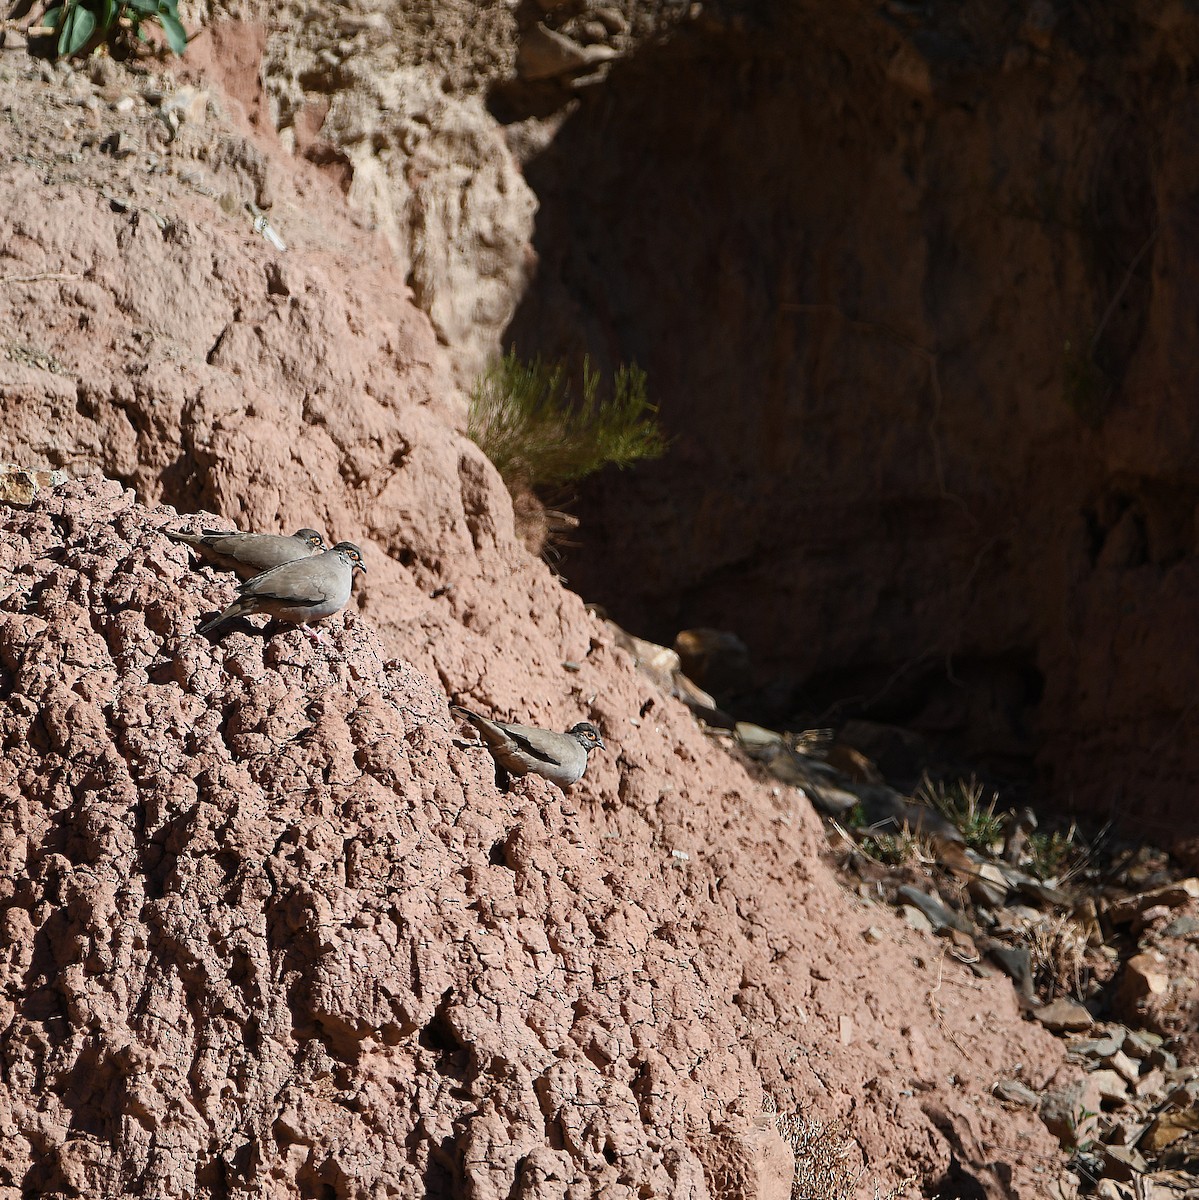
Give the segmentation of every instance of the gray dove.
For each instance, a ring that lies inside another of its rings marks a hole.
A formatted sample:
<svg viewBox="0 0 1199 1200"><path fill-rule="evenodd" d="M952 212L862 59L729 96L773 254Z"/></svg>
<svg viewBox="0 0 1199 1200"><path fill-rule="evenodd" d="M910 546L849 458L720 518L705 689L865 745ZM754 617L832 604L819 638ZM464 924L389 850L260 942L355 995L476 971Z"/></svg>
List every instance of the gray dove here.
<svg viewBox="0 0 1199 1200"><path fill-rule="evenodd" d="M214 565L235 571L243 579L250 579L256 575L289 562L327 549L323 537L316 530L304 528L289 536L202 529L199 534L168 530L163 530L170 539L188 546Z"/></svg>
<svg viewBox="0 0 1199 1200"><path fill-rule="evenodd" d="M523 725L497 722L457 705L451 705L451 710L471 723L478 729L488 749L499 766L513 776L536 774L565 789L579 780L585 772L590 750L606 748L598 730L589 722L578 723L564 734Z"/></svg>
<svg viewBox="0 0 1199 1200"><path fill-rule="evenodd" d="M278 620L303 626L305 634L317 641L324 641L323 635L306 630L307 623L326 617L341 610L350 598L355 570L366 571L361 551L356 545L344 541L320 554L291 561L255 576L240 585L238 598L220 614L198 628L198 633L207 633L233 617L263 612Z"/></svg>

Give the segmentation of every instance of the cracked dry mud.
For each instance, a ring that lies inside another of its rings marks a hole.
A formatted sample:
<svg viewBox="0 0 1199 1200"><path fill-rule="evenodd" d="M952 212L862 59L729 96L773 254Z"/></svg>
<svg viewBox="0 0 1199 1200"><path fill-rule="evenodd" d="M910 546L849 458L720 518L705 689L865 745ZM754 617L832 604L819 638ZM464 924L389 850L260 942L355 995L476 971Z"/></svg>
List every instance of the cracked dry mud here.
<svg viewBox="0 0 1199 1200"><path fill-rule="evenodd" d="M683 1195L702 1187L700 1163L685 1151L660 1158L646 1136L684 1143L689 1117L703 1119L699 1086L680 1093L670 1059L711 1041L703 1032L707 987L650 915L599 874L570 805L547 786L506 797L482 787L468 753L453 749L444 703L425 678L391 659L362 622L349 622L330 657L290 633L266 641L241 633L227 650L194 635L207 581L170 553L129 494L109 483L55 500L6 529L5 572L15 585L0 623L0 656L13 684L2 718L8 856L5 975L27 981L20 1003L9 1002L3 1048L12 1104L23 1100L39 1109L23 1190L179 1195L236 1181L260 1194L316 1194L319 1183L366 1196L386 1183L414 1196L465 1173L471 1196L509 1195L514 1175L529 1195L582 1171L593 1183L633 1177ZM637 1050L641 1030L666 1019L657 1048ZM605 1068L624 1059L635 1077L622 1084ZM613 990L621 993L624 1018L614 1022Z"/></svg>

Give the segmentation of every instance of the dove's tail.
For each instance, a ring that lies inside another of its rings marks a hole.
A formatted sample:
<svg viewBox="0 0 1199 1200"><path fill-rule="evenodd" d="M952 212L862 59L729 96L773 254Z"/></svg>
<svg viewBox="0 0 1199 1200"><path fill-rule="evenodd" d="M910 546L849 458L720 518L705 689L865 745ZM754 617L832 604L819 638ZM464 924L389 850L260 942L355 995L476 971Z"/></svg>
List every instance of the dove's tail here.
<svg viewBox="0 0 1199 1200"><path fill-rule="evenodd" d="M197 633L204 635L210 632L228 620L239 615L245 610L241 601L239 599L215 617L201 625L197 629Z"/></svg>

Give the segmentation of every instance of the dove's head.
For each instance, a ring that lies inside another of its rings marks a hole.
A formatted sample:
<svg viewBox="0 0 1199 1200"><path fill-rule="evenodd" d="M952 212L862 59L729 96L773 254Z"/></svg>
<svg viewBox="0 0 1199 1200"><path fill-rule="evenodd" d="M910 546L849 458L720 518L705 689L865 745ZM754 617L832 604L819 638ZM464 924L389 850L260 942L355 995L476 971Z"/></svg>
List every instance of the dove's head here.
<svg viewBox="0 0 1199 1200"><path fill-rule="evenodd" d="M291 537L303 542L310 551L317 552L322 551L327 548L322 535L316 530L309 528L302 528L294 533Z"/></svg>
<svg viewBox="0 0 1199 1200"><path fill-rule="evenodd" d="M352 543L344 541L338 543L333 547L334 551L340 553L343 559L351 566L352 570L360 570L366 573L366 568L360 548Z"/></svg>
<svg viewBox="0 0 1199 1200"><path fill-rule="evenodd" d="M605 745L597 728L589 722L582 722L575 725L568 731L583 747L588 752L595 749L606 749Z"/></svg>

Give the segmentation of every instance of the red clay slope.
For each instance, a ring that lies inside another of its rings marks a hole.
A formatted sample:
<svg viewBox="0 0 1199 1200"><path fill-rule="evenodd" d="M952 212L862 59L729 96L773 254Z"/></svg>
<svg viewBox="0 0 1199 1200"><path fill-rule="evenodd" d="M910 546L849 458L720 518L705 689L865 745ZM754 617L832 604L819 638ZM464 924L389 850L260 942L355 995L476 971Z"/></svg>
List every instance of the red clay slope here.
<svg viewBox="0 0 1199 1200"><path fill-rule="evenodd" d="M123 211L85 177L116 169L75 142L0 177L0 203L13 233L0 249L0 276L68 275L0 287L0 329L11 352L0 360L0 456L117 474L142 497L95 477L43 495L30 511L0 508L0 1063L0 1196L763 1196L785 1194L786 1157L761 1117L766 1107L842 1116L864 1152L863 1191L915 1171L942 1195L1045 1197L1061 1159L1036 1118L990 1099L993 1081L1019 1072L1039 1086L1061 1061L1053 1039L1022 1020L1005 979L978 980L933 942L840 888L821 858L822 832L801 794L762 786L705 739L688 713L645 681L581 606L514 538L510 502L490 464L457 430L440 351L370 233L356 228L318 181L287 178L255 144L219 125L159 148L156 168L122 165ZM370 572L349 612L328 622L335 649L234 631L214 646L193 630L233 594L229 578L195 569L159 529L176 518L163 499L265 529L311 524L364 545ZM594 719L610 746L569 798L536 781L502 795L484 755L455 747L445 692L476 706L552 725ZM207 195L267 178L291 248L283 260ZM40 84L6 79L4 99L36 114Z"/></svg>

